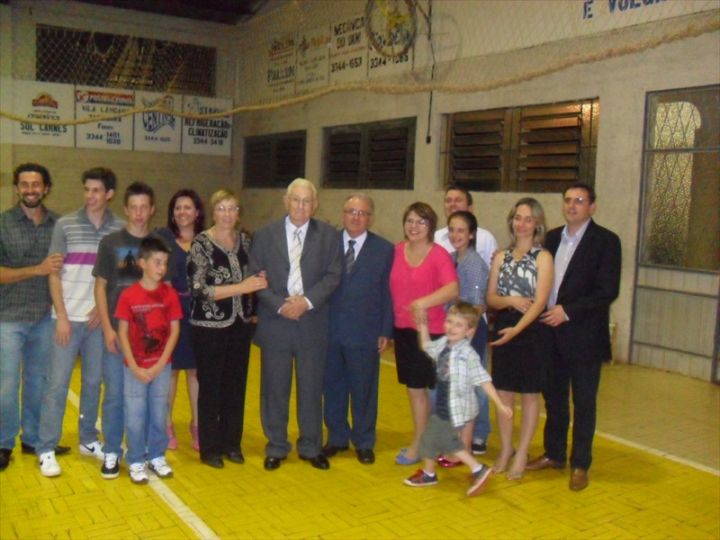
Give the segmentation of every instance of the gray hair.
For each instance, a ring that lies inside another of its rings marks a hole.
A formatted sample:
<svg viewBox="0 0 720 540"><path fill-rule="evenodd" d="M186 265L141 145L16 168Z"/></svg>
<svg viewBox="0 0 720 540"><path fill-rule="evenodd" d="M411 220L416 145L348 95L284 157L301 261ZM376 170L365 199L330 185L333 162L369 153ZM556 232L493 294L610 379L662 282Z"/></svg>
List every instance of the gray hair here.
<svg viewBox="0 0 720 540"><path fill-rule="evenodd" d="M286 192L286 197L290 197L292 190L297 187L304 187L309 189L312 193L315 200L317 200L317 190L314 184L308 180L304 178L295 178L288 186Z"/></svg>
<svg viewBox="0 0 720 540"><path fill-rule="evenodd" d="M375 210L373 198L366 193L360 192L350 194L345 200L344 204L353 199L358 199L363 201L367 203L370 209L373 214Z"/></svg>

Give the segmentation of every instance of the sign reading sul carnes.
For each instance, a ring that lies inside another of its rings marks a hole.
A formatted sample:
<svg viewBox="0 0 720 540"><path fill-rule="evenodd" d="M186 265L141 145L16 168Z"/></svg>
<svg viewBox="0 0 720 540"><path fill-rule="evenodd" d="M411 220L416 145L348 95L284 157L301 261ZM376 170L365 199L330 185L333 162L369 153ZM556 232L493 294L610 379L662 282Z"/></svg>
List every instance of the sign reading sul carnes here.
<svg viewBox="0 0 720 540"><path fill-rule="evenodd" d="M81 148L87 148L121 150L132 150L133 122L132 116L125 116L76 125L76 147ZM82 87L78 86L75 90L75 113L77 119L93 118L126 112L134 108L134 92L130 90L112 89L93 87Z"/></svg>
<svg viewBox="0 0 720 540"><path fill-rule="evenodd" d="M335 22L330 27L331 36L330 45L330 83L336 83L362 81L367 78L368 39L365 30L365 17L360 15L356 17Z"/></svg>
<svg viewBox="0 0 720 540"><path fill-rule="evenodd" d="M149 111L136 114L134 124L134 150L174 153L181 153L181 118L170 113L180 111L182 100L182 96L176 95L137 91L135 94L136 98L136 106L144 108L158 106L162 106L170 112Z"/></svg>
<svg viewBox="0 0 720 540"><path fill-rule="evenodd" d="M270 40L268 51L266 77L267 88L274 98L294 95L295 91L296 71L296 41L294 33Z"/></svg>
<svg viewBox="0 0 720 540"><path fill-rule="evenodd" d="M74 87L71 85L43 82L17 80L12 82L14 97L14 113L28 120L70 121L74 120ZM73 147L75 143L75 128L71 125L61 125L37 124L22 121L14 123L14 143L21 144Z"/></svg>
<svg viewBox="0 0 720 540"><path fill-rule="evenodd" d="M183 118L182 152L189 154L203 154L229 157L231 153L232 131L232 116L224 116L219 118L203 119ZM225 99L189 96L185 96L183 100L183 112L188 114L197 115L211 114L226 111L232 109L232 101Z"/></svg>
<svg viewBox="0 0 720 540"><path fill-rule="evenodd" d="M330 35L327 28L298 33L297 38L296 57L297 61L296 82L296 93L299 94L326 86L328 82L328 64Z"/></svg>

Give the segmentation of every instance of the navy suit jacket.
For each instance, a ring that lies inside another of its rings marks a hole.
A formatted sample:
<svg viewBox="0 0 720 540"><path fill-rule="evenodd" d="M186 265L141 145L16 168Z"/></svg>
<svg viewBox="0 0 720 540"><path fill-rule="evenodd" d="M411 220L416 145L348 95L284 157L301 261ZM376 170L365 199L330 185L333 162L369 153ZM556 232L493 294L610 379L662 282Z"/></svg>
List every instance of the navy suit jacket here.
<svg viewBox="0 0 720 540"><path fill-rule="evenodd" d="M612 357L609 330L609 307L618 296L621 270L621 246L619 237L611 231L598 225L592 219L571 259L558 292L557 304L562 306L569 320L554 329L557 345L564 354L582 361L607 361ZM547 235L545 247L555 256L561 241L562 226L550 231Z"/></svg>
<svg viewBox="0 0 720 540"><path fill-rule="evenodd" d="M268 282L268 288L257 292L258 304L258 325L255 336L256 342L261 346L272 341L283 341L293 324L299 324L304 334L310 339L325 337L327 330L328 300L340 281L342 269L342 259L338 244L337 231L326 223L311 218L304 241L300 263L303 282L304 296L312 302L313 308L305 313L298 321L289 320L279 315L278 311L288 297L287 284L290 268L285 222L285 217L262 228L255 233L250 253L249 272L253 274L264 269Z"/></svg>
<svg viewBox="0 0 720 540"><path fill-rule="evenodd" d="M383 238L369 231L366 239L349 273L345 271L344 249L341 230L339 238L343 270L341 282L330 300L329 338L331 342L340 342L345 345L365 347L376 350L378 337L392 338L393 324L393 313L389 285L389 277L394 255L393 245Z"/></svg>

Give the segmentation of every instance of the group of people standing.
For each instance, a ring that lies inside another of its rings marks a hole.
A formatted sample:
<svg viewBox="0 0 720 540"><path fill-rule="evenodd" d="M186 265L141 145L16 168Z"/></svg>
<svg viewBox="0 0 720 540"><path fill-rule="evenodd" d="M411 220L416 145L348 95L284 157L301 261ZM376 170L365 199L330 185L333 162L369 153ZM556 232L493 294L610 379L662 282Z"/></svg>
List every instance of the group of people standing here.
<svg viewBox="0 0 720 540"><path fill-rule="evenodd" d="M525 470L565 466L570 386L573 390L574 413L571 490L587 486L601 361L609 359L608 313L619 287L620 245L617 236L592 222L595 192L583 183L568 187L562 196L566 226L546 233L543 209L535 199L521 198L507 217L511 246L501 252L491 234L477 226L469 191L452 185L444 195L448 227L437 230L438 217L427 203L412 203L402 215L404 240L395 245L370 231L375 207L367 194L352 194L343 203L341 232L313 217L319 205L315 185L303 178L292 181L284 194L285 216L250 235L240 228L240 198L228 189L215 192L208 202L213 224L206 230L204 203L192 189L178 190L169 203L166 229L149 230L155 209L153 189L139 181L128 186L124 197L125 223L107 208L116 190L116 176L107 168L94 168L83 173L84 207L61 219L42 204L52 185L48 169L33 163L18 166L13 177L19 204L0 215L0 338L3 344L1 367L0 468L7 468L22 422L21 451L38 454L41 474L54 477L62 473L56 457L70 450L60 444L65 403L75 358L81 356L79 453L102 460L102 477L118 477L124 432L131 480L146 483L148 469L164 478L173 474L164 453L179 446L171 416L180 371L185 370L191 409L190 438L203 463L216 468L245 461L241 446L250 347L253 340L261 349L261 423L267 439L264 469L277 470L293 448L288 438L289 401L295 373L299 435L296 446L299 457L319 469L329 469L329 459L353 446L361 464L375 462L380 354L394 341L398 381L407 387L414 438L395 458L399 465L411 465L423 459L421 442L437 398L432 392L439 374L417 331L426 328L429 340L449 335L446 311L457 299L470 306L475 319L466 314L474 327L465 336L485 368L488 337L487 307L496 315L491 345L494 398L507 414L497 415L502 448L492 469L519 480ZM486 379L472 378L472 419L455 428L466 452L461 459L484 453L490 428ZM546 399L545 455L528 463L528 449L538 422L540 392ZM516 393L521 393L522 419L518 446L513 446L512 408ZM437 462L448 468L459 463L454 455L441 455ZM102 445L96 426L102 385ZM323 421L328 435L323 444ZM439 401L447 406L445 391Z"/></svg>

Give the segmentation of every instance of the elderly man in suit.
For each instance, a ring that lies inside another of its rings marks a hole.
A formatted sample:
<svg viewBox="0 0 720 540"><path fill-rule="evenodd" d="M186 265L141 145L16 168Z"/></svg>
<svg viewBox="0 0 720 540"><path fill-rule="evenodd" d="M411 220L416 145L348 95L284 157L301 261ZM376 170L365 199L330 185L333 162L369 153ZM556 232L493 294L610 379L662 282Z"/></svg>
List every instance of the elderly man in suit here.
<svg viewBox="0 0 720 540"><path fill-rule="evenodd" d="M333 295L330 302L329 345L326 363L324 390L324 417L328 432L328 441L322 452L328 458L348 448L348 443L352 440L359 462L371 465L375 460L374 451L378 402L379 356L386 348L393 332L393 315L389 284L389 276L395 250L390 242L367 230L371 224L374 207L372 199L364 194L351 194L343 205L343 229L339 234L343 256L343 272L340 285ZM350 402L352 418L352 429L348 422L348 406Z"/></svg>
<svg viewBox="0 0 720 540"><path fill-rule="evenodd" d="M264 465L266 470L276 470L291 449L287 432L293 365L296 372L297 416L300 434L297 443L298 455L317 469L328 469L330 464L322 452L322 396L328 325L328 301L341 279L342 261L337 232L332 226L311 218L319 206L314 184L299 177L288 186L284 199L287 216L258 230L254 237L250 255L249 271L253 273L265 270L269 287L258 292L258 323L255 339L261 350L261 416L264 432L268 440Z"/></svg>
<svg viewBox="0 0 720 540"><path fill-rule="evenodd" d="M551 352L552 372L545 396L547 416L544 432L545 454L527 464L526 469L564 468L567 456L567 434L569 426L569 391L572 387L573 419L570 489L577 492L588 486L588 472L592 459L592 444L596 421L596 401L602 362L611 359L609 331L609 307L618 295L621 269L621 244L617 235L592 221L596 206L594 188L578 182L565 189L563 196L563 210L566 226L549 231L545 246L553 254L555 263L555 281L546 312L541 317L541 321L551 327L553 336Z"/></svg>

